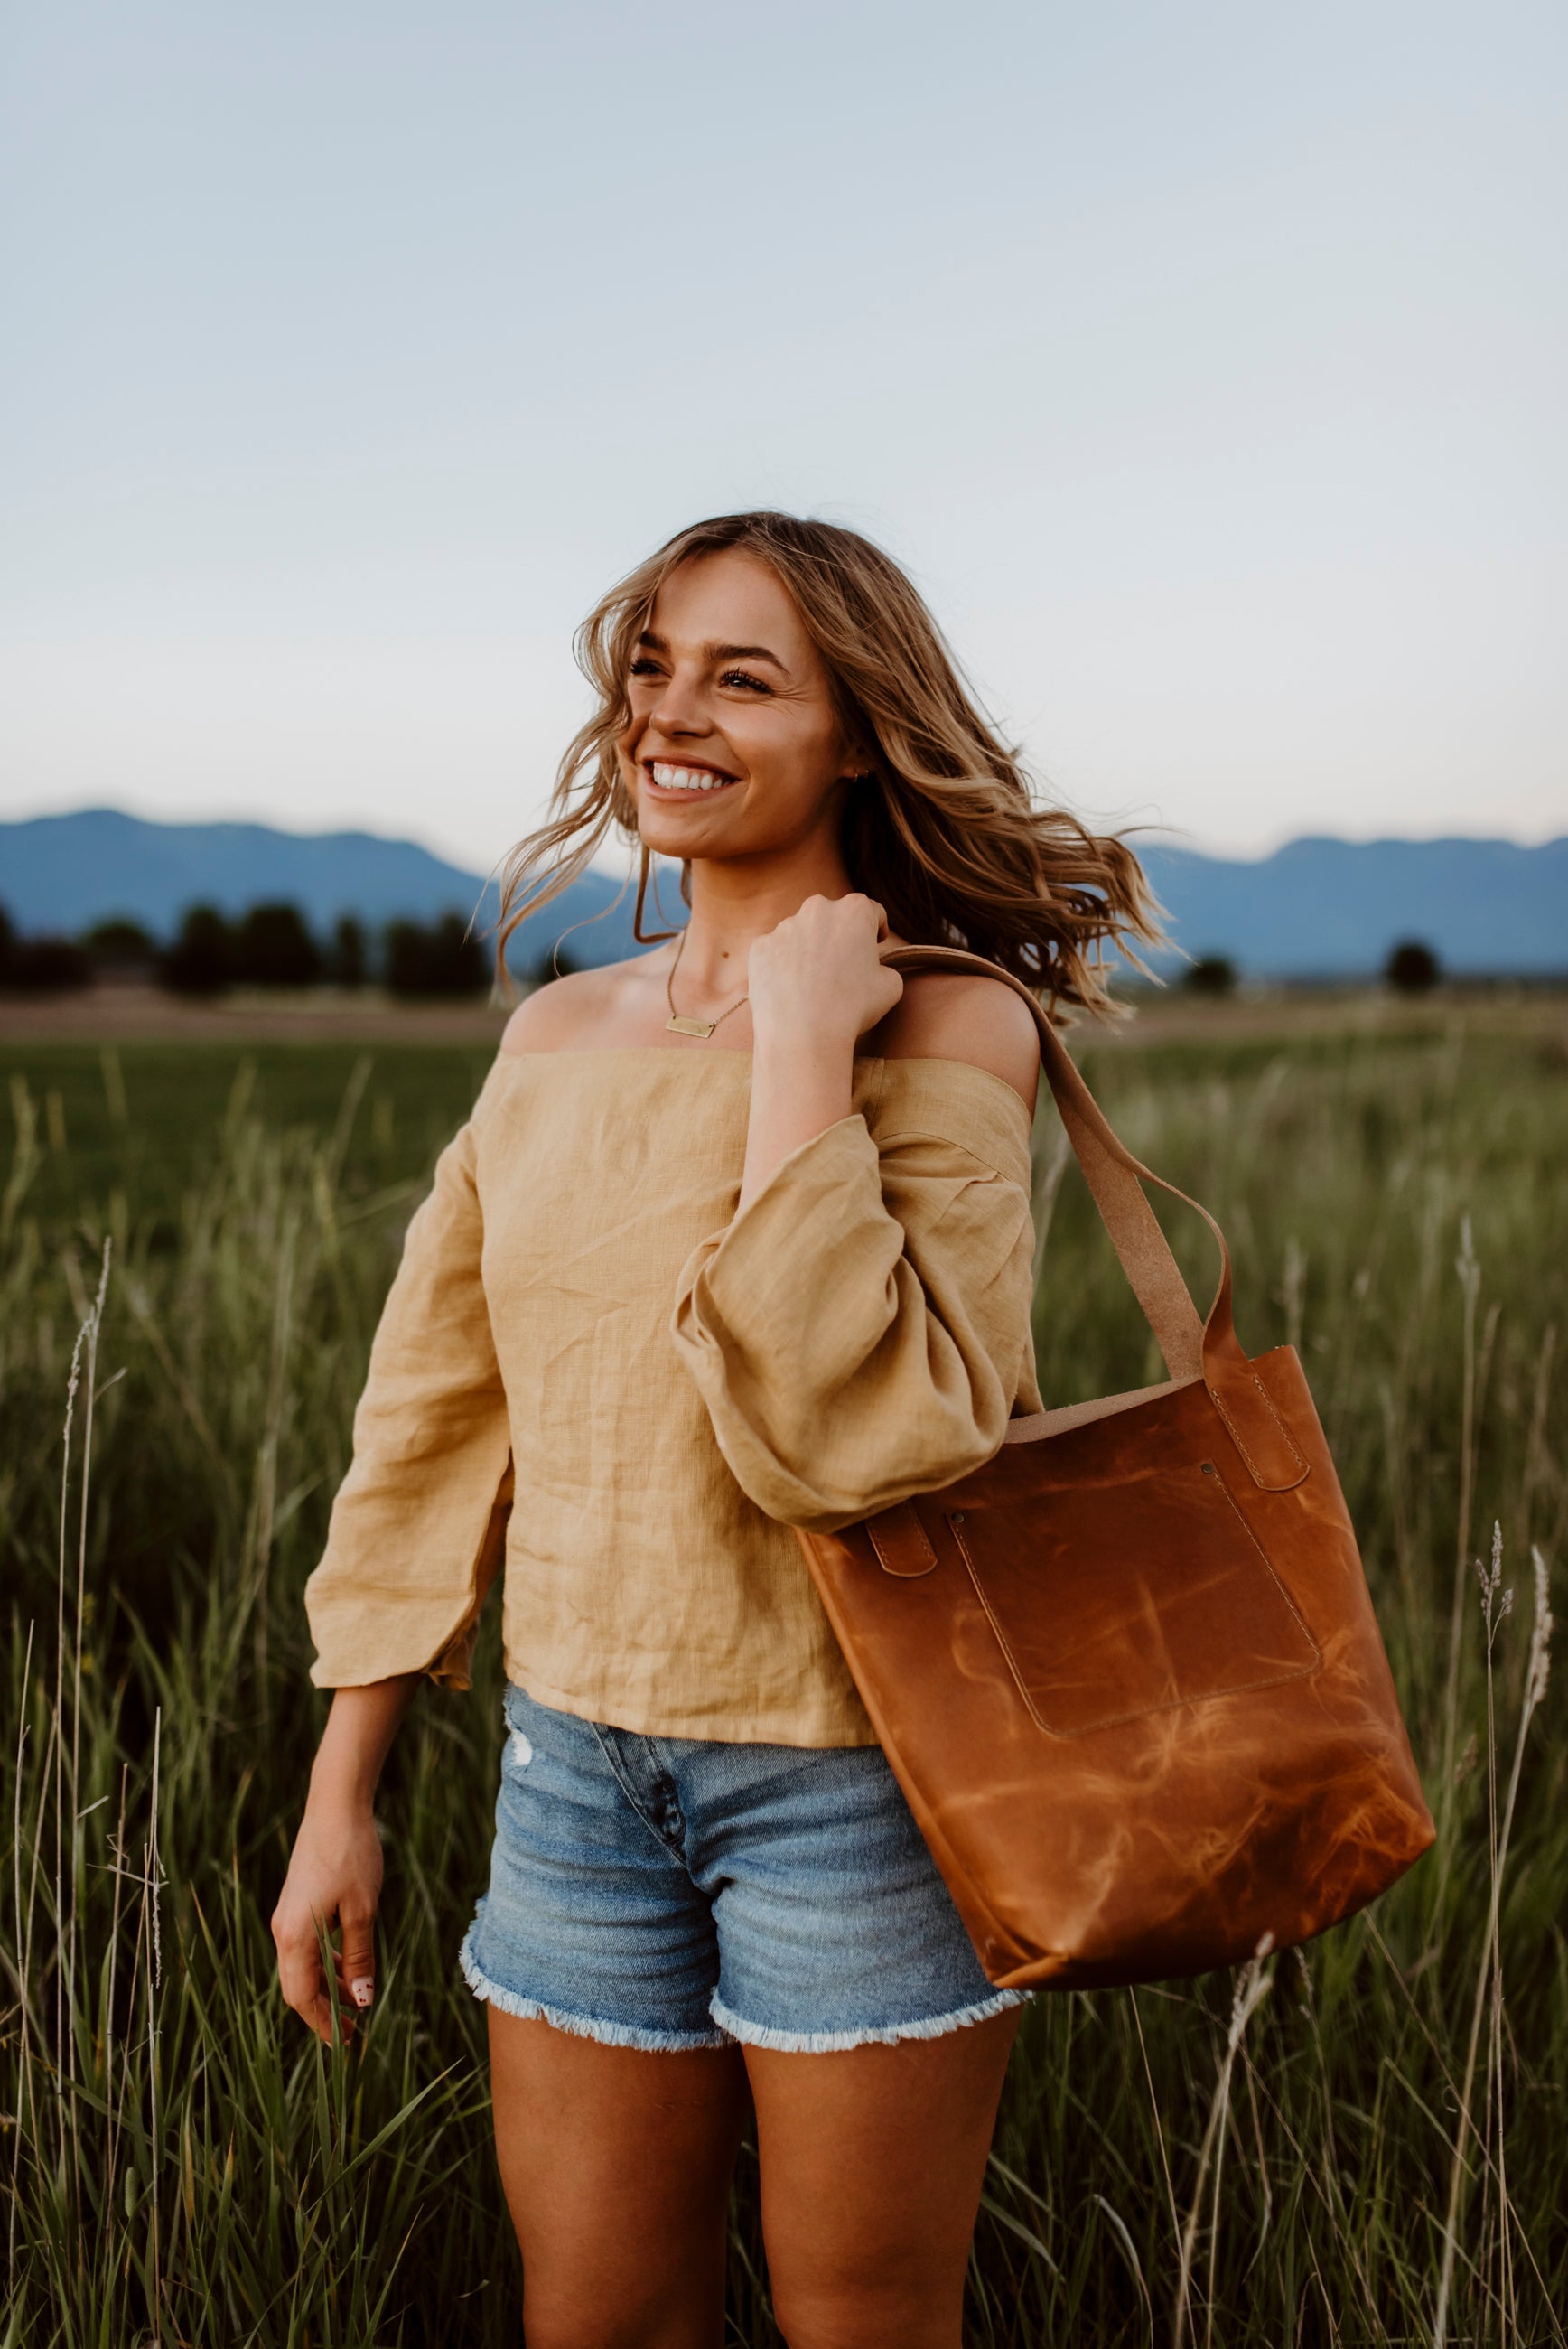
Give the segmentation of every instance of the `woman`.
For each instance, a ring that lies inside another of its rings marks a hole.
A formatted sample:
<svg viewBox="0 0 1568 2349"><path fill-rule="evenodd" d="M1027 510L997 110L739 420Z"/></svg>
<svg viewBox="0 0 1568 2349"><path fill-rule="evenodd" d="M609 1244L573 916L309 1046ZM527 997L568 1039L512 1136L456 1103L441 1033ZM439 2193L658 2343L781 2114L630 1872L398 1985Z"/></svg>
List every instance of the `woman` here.
<svg viewBox="0 0 1568 2349"><path fill-rule="evenodd" d="M542 986L514 1013L470 1120L442 1156L384 1313L325 1553L307 1592L319 1683L336 1690L274 1926L284 1996L325 2039L332 2023L315 1920L339 1929L338 1992L368 2007L381 1858L370 1807L385 1753L423 1674L464 1687L479 1605L503 1548L507 1726L490 1883L462 1948L464 1974L488 2007L498 2159L522 2254L530 2349L678 2349L721 2341L727 2189L748 2096L755 2106L771 2291L791 2349L956 2344L967 2253L1019 1998L988 1985L873 1736L789 1528L832 1527L954 1480L995 1453L1011 1412L1037 1409L1030 1333L1029 1143L1038 1053L1028 1009L998 980L889 971L889 943L962 943L1067 1001L1103 1009L1102 942L1150 931L1147 895L1129 851L1032 803L1017 764L975 709L918 595L889 559L851 532L766 512L707 522L680 534L601 604L580 642L601 705L563 761L552 823L514 855L506 896L512 922L580 871L614 824L642 844L638 936L651 852L680 860L690 922L638 958Z"/></svg>

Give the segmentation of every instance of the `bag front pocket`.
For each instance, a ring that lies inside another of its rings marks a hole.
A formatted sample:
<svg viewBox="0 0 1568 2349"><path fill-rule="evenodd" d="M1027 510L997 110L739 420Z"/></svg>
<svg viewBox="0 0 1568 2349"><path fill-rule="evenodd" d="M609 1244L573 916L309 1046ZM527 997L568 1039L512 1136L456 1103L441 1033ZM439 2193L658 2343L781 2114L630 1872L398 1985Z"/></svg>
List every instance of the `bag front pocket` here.
<svg viewBox="0 0 1568 2349"><path fill-rule="evenodd" d="M1207 1461L1102 1485L1073 1484L1025 1500L952 1512L946 1519L1025 1703L1041 1730L1066 1738L1161 1712L1306 1677L1322 1663L1319 1649L1214 1464Z"/></svg>

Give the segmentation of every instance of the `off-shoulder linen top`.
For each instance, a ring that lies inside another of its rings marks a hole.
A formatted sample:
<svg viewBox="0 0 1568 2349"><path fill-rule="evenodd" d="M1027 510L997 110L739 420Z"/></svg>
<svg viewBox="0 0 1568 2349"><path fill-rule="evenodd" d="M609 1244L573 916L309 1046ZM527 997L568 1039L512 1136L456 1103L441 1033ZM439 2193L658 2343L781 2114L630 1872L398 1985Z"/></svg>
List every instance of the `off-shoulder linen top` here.
<svg viewBox="0 0 1568 2349"><path fill-rule="evenodd" d="M1039 1408L1030 1329L1030 1123L1024 1102L1002 1079L959 1061L857 1059L851 1114L794 1150L738 1214L748 1117L750 1053L642 1046L497 1056L469 1118L438 1160L433 1190L415 1215L376 1336L325 1549L305 1588L318 1685L360 1684L413 1670L465 1688L480 1603L504 1558L503 1640L507 1674L542 1703L639 1733L819 1746L875 1743L791 1527L830 1529L966 1474L998 1449L1011 1411Z"/></svg>

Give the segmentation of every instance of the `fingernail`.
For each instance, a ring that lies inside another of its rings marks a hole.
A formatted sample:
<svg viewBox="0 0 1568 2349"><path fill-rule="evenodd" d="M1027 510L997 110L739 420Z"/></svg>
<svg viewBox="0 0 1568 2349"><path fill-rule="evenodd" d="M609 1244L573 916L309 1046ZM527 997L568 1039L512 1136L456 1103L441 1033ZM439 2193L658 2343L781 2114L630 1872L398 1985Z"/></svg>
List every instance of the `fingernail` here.
<svg viewBox="0 0 1568 2349"><path fill-rule="evenodd" d="M356 2005L363 2007L369 2006L373 1998L373 1983L367 1979L360 1979L351 1982L351 1993Z"/></svg>

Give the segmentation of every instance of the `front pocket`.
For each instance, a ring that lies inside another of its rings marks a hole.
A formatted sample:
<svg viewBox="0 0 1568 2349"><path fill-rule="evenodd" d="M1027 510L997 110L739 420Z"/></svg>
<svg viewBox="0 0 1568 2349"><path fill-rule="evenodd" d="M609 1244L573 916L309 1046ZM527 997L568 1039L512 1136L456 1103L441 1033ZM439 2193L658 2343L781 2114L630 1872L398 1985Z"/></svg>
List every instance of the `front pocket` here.
<svg viewBox="0 0 1568 2349"><path fill-rule="evenodd" d="M1022 1503L953 1512L947 1520L1021 1694L1039 1727L1069 1737L1170 1709L1305 1677L1318 1668L1321 1653L1215 1465L1207 1462L1110 1485L1068 1485Z"/></svg>

